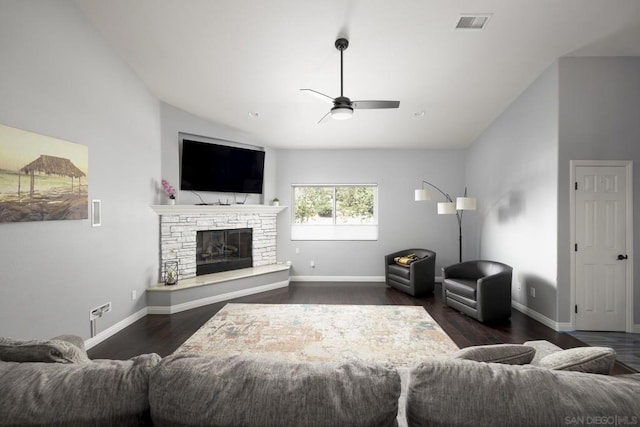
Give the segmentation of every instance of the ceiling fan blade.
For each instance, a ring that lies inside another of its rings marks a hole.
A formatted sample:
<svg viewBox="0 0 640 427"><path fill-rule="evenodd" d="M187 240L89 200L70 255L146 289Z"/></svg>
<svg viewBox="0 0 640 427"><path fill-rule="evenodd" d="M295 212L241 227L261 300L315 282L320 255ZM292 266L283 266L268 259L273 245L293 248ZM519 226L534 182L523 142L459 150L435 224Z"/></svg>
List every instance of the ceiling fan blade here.
<svg viewBox="0 0 640 427"><path fill-rule="evenodd" d="M331 111L329 111L316 123L319 124L326 124L331 116Z"/></svg>
<svg viewBox="0 0 640 427"><path fill-rule="evenodd" d="M310 89L300 89L300 90L316 97L319 99L329 103L333 104L334 100L334 99L329 96L314 90Z"/></svg>
<svg viewBox="0 0 640 427"><path fill-rule="evenodd" d="M394 101L372 100L366 100L364 101L353 101L351 106L355 109L382 109L399 108L400 101Z"/></svg>

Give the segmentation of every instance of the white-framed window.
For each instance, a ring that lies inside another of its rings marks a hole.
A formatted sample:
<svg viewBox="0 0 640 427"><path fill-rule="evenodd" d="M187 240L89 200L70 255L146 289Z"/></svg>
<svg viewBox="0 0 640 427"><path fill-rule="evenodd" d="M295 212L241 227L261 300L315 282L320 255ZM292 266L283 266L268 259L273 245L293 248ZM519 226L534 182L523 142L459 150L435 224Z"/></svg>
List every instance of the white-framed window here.
<svg viewBox="0 0 640 427"><path fill-rule="evenodd" d="M291 236L292 240L378 240L378 188L376 184L293 184L292 189L292 199L293 203Z"/></svg>

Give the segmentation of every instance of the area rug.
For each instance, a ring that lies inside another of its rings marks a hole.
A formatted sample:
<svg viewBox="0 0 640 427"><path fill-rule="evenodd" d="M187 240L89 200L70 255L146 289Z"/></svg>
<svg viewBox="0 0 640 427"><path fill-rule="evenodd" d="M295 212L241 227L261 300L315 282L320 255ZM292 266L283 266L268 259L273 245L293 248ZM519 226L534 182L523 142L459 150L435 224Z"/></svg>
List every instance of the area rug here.
<svg viewBox="0 0 640 427"><path fill-rule="evenodd" d="M227 304L180 347L175 352L215 355L251 354L263 357L294 361L333 361L356 360L378 363L386 363L399 367L409 367L423 358L450 354L459 349L422 307L412 306L321 305Z"/></svg>

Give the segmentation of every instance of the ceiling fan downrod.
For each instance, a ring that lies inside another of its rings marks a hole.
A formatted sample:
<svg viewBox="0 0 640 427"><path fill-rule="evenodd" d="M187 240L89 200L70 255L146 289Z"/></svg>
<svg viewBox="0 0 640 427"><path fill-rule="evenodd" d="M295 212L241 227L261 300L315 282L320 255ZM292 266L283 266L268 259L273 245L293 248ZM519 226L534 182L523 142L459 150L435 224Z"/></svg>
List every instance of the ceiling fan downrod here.
<svg viewBox="0 0 640 427"><path fill-rule="evenodd" d="M340 93L340 97L343 97L343 52L348 48L349 44L348 40L344 38L340 38L335 41L335 46L340 52L340 84L341 88Z"/></svg>

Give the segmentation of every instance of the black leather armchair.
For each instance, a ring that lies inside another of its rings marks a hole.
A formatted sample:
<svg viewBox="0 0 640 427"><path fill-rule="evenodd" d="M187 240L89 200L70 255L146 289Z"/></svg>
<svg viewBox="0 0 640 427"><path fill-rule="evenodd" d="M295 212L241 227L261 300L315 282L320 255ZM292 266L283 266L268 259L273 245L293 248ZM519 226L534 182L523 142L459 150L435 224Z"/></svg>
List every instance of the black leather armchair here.
<svg viewBox="0 0 640 427"><path fill-rule="evenodd" d="M446 267L442 269L442 294L444 302L449 306L456 309L481 322L487 322L511 317L511 295L512 267L498 262L483 260L464 262Z"/></svg>
<svg viewBox="0 0 640 427"><path fill-rule="evenodd" d="M413 296L419 296L433 293L435 277L435 263L436 253L432 251L424 249L406 249L385 256L385 274L386 284ZM413 252L419 259L413 262L408 266L402 266L395 263L394 258L404 256Z"/></svg>

